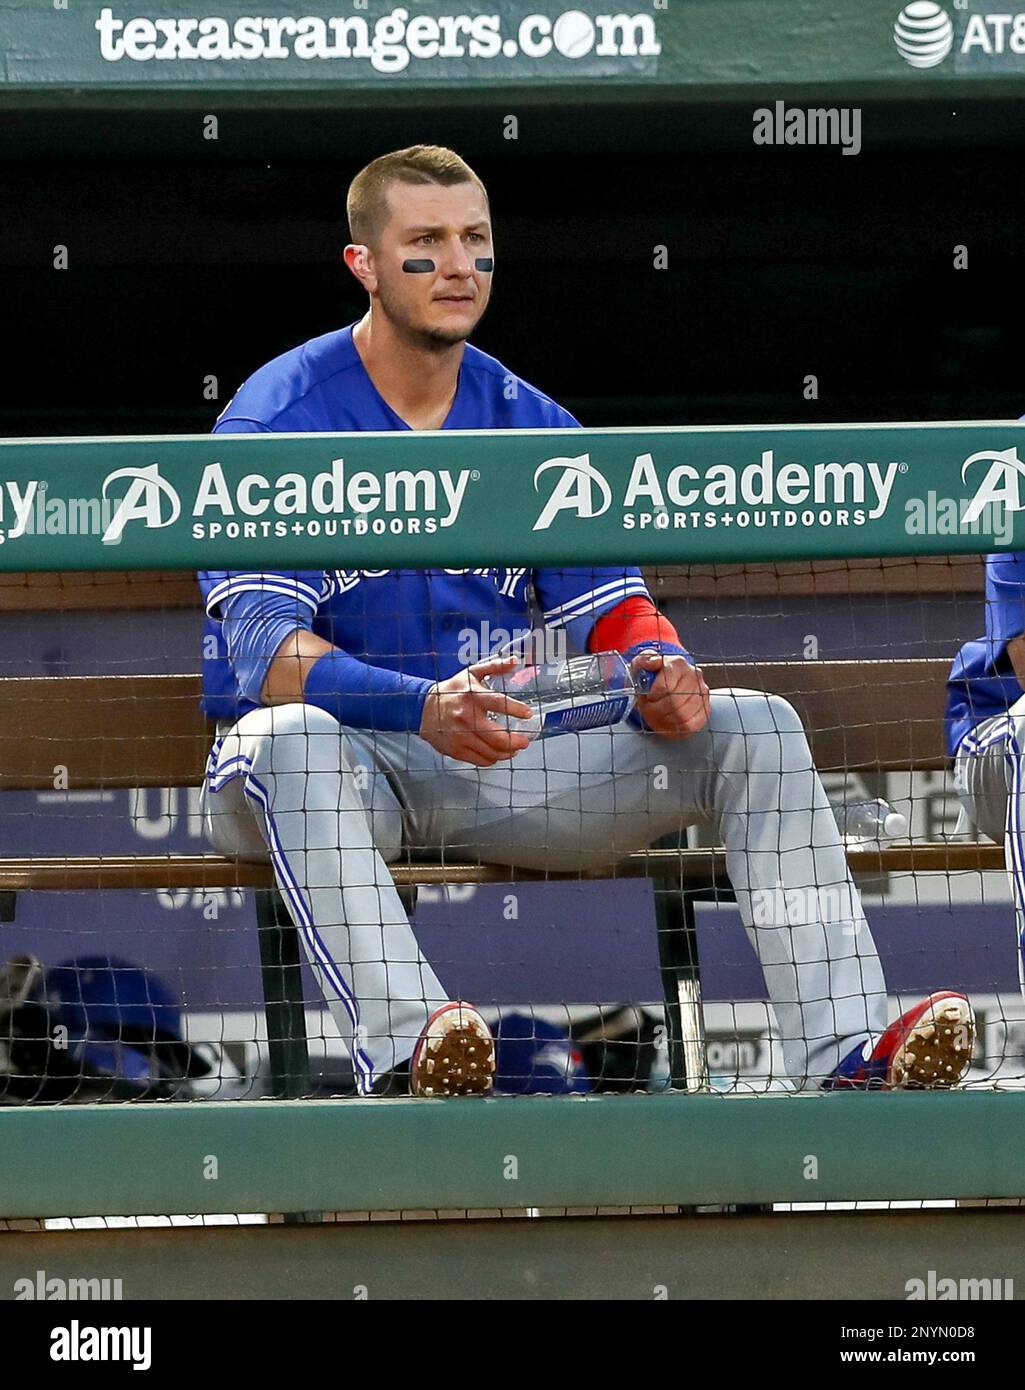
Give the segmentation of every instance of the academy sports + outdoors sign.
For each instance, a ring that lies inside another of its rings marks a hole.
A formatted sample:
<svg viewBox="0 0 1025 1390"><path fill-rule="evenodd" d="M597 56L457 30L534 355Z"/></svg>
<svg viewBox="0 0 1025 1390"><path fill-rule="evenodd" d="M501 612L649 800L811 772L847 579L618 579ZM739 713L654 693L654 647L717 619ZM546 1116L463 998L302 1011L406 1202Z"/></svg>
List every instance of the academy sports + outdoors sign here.
<svg viewBox="0 0 1025 1390"><path fill-rule="evenodd" d="M644 564L982 552L1025 545L1025 424L1015 422L953 424L706 427L588 430L389 432L344 434L188 436L0 441L0 570L172 568L385 568L519 564Z"/></svg>

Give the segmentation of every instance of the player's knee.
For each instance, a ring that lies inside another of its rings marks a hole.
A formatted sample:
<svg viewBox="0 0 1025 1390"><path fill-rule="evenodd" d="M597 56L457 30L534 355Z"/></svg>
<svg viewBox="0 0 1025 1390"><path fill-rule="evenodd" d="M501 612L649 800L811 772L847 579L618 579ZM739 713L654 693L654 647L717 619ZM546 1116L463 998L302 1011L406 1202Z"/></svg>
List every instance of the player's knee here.
<svg viewBox="0 0 1025 1390"><path fill-rule="evenodd" d="M750 692L737 699L736 704L747 762L780 769L805 768L810 764L810 754L802 721L794 707L784 698L775 694Z"/></svg>
<svg viewBox="0 0 1025 1390"><path fill-rule="evenodd" d="M294 772L309 775L320 772L336 773L349 763L340 725L329 713L301 702L256 710L239 724L246 751L255 769L261 767L279 774Z"/></svg>
<svg viewBox="0 0 1025 1390"><path fill-rule="evenodd" d="M241 739L262 737L269 735L285 735L313 732L338 732L340 726L331 715L315 706L306 703L294 702L281 705L259 707L244 715L237 725L235 732Z"/></svg>
<svg viewBox="0 0 1025 1390"><path fill-rule="evenodd" d="M337 737L340 732L340 725L333 715L311 704L298 702L270 708L269 731L275 735L308 735L329 734Z"/></svg>
<svg viewBox="0 0 1025 1390"><path fill-rule="evenodd" d="M803 733L803 726L799 715L792 705L783 697L770 693L741 690L729 690L720 693L730 699L729 714L732 722L738 724L741 731L748 734L773 733Z"/></svg>
<svg viewBox="0 0 1025 1390"><path fill-rule="evenodd" d="M804 727L801 719L795 708L783 697L774 694L765 696L772 727L782 732L804 734Z"/></svg>

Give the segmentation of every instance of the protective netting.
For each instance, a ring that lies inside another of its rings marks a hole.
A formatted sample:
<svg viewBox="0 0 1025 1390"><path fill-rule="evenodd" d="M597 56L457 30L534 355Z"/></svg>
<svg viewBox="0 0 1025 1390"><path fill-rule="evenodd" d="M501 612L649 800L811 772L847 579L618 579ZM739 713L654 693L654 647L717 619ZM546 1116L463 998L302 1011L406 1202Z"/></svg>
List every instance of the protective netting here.
<svg viewBox="0 0 1025 1390"><path fill-rule="evenodd" d="M488 769L453 769L414 735L355 730L338 759L338 729L321 710L279 708L245 738L231 718L205 725L199 706L203 615L194 577L175 573L0 576L0 758L4 974L0 994L0 1086L5 1103L357 1094L405 1064L430 1011L446 1000L471 1000L498 1037L496 1089L510 1093L663 1090L673 1084L729 1092L818 1086L857 1044L940 990L967 995L977 1021L966 1085L1016 1087L1025 1073L1025 1013L1019 988L1018 927L1003 841L1013 848L1014 728L984 707L972 711L974 814L993 837L966 823L944 740L945 684L957 649L987 630L981 556L649 569L646 586L703 669L712 692L713 732L673 741L624 727L541 739ZM425 616L438 625L463 623L458 583L471 572L418 571ZM396 571L332 573L335 592L395 584ZM507 636L494 621L471 656L488 656ZM216 737L212 785L201 788L204 760ZM272 914L270 859L283 897ZM517 571L490 571L497 590ZM820 771L810 770L802 726Z"/></svg>

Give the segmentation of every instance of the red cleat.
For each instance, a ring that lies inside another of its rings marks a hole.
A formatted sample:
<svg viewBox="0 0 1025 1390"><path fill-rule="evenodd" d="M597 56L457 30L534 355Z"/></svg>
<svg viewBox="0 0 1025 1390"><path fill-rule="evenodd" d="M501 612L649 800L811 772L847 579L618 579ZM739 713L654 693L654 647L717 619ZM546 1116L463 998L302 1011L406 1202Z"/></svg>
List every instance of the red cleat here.
<svg viewBox="0 0 1025 1390"><path fill-rule="evenodd" d="M471 1005L461 1000L443 1004L431 1015L421 1035L410 1061L410 1093L415 1096L436 1097L467 1095L486 1095L491 1093L496 1062L494 1041L489 1027L479 1012Z"/></svg>
<svg viewBox="0 0 1025 1390"><path fill-rule="evenodd" d="M976 1035L974 1013L967 998L953 991L938 991L909 1010L887 1028L866 1058L865 1043L850 1053L824 1084L824 1089L947 1088L960 1084L969 1068Z"/></svg>

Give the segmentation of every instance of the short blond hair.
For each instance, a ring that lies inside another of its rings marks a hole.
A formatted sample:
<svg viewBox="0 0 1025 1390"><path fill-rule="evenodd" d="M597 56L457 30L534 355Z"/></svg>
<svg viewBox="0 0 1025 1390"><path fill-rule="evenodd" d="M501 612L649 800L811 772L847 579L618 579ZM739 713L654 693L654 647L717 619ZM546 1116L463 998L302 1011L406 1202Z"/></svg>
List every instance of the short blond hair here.
<svg viewBox="0 0 1025 1390"><path fill-rule="evenodd" d="M447 186L470 182L478 186L487 205L488 195L483 182L463 159L451 149L433 145L416 145L380 156L362 169L351 182L347 195L346 206L351 242L373 247L378 244L390 214L386 195L388 186L393 182L415 185L437 184Z"/></svg>

